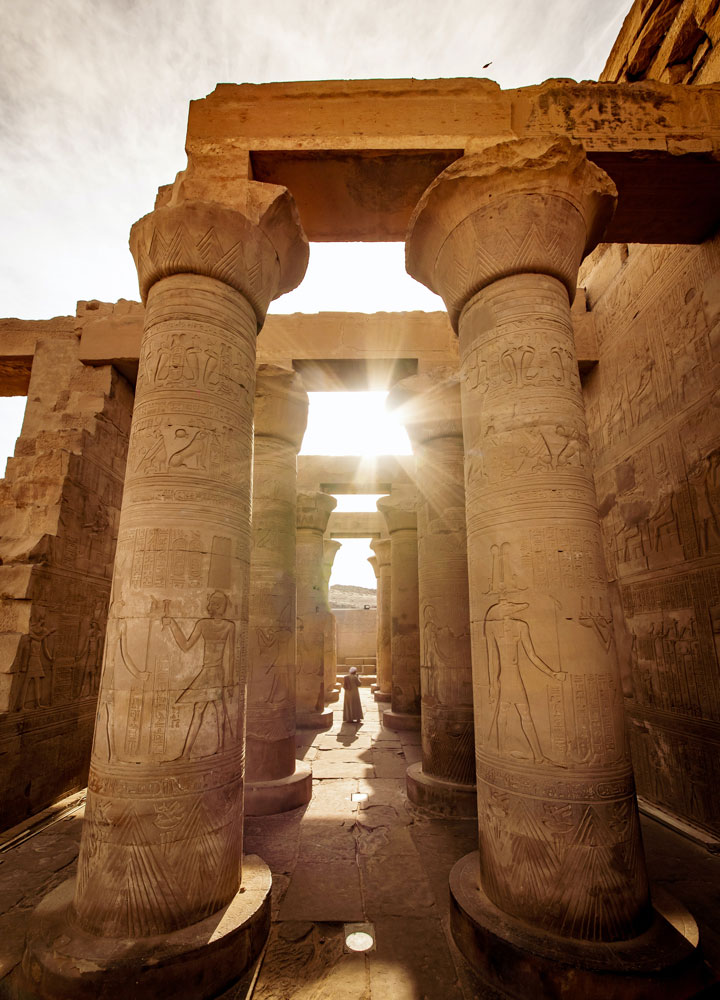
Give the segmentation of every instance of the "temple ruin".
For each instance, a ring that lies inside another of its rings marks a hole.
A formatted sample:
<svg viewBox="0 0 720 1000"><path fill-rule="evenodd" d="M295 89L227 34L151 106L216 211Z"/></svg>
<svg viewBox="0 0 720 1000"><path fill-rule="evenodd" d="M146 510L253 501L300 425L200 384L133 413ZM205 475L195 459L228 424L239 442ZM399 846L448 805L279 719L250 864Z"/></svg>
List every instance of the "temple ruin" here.
<svg viewBox="0 0 720 1000"><path fill-rule="evenodd" d="M289 880L272 858L244 851L244 826L309 808L323 779L297 749L331 728L346 656L327 594L338 538L371 537L378 588L373 696L390 742L412 732L420 749L403 782L409 807L442 823L473 822L473 849L451 860L447 923L472 976L507 997L676 998L711 995L714 981L682 899L668 904L649 885L639 815L653 816L709 853L720 850L720 406L720 19L717 4L635 2L599 82L556 80L507 92L481 78L222 85L189 106L186 166L130 231L142 302L79 301L76 315L36 321L0 320L0 395L28 395L22 432L0 488L0 797L4 829L23 824L67 795L88 787L76 875L53 886L24 926L17 959L0 973L0 997L216 997L254 968ZM408 273L443 297L443 313L273 315L271 302L301 283L313 241L404 241ZM380 456L371 469L353 457L299 456L311 390L379 388L409 430L413 456ZM335 513L334 493L384 494L374 514ZM361 927L368 912L339 905L336 924Z"/></svg>

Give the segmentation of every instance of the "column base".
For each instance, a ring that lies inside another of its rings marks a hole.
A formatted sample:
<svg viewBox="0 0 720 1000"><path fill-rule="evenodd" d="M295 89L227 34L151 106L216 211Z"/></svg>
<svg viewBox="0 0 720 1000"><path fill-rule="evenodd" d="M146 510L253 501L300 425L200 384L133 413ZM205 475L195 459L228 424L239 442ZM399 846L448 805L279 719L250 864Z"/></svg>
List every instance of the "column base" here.
<svg viewBox="0 0 720 1000"><path fill-rule="evenodd" d="M14 986L18 1000L125 1000L203 999L215 996L232 985L259 955L269 933L271 876L268 866L256 855L243 858L243 878L240 890L227 906L204 920L178 931L142 939L98 937L82 930L74 921L73 903L76 879L69 879L47 895L37 907L30 921L22 964L15 974Z"/></svg>
<svg viewBox="0 0 720 1000"><path fill-rule="evenodd" d="M656 908L651 926L645 933L629 941L611 942L587 942L557 936L532 927L496 908L479 886L479 852L472 852L459 860L450 872L451 928L456 945L484 981L505 996L522 1000L533 997L561 1000L570 996L593 1000L687 1000L716 981L711 969L702 961L697 946L697 926L689 913L671 897L667 920Z"/></svg>
<svg viewBox="0 0 720 1000"><path fill-rule="evenodd" d="M408 799L415 805L449 817L464 817L471 818L477 816L477 790L475 785L464 785L423 773L421 761L408 766L406 773L406 786Z"/></svg>
<svg viewBox="0 0 720 1000"><path fill-rule="evenodd" d="M376 690L374 693L374 699L376 703L391 703L391 692L384 692L380 690Z"/></svg>
<svg viewBox="0 0 720 1000"><path fill-rule="evenodd" d="M391 709L384 712L382 718L382 724L388 728L397 731L403 730L408 731L419 731L421 727L421 716L396 712Z"/></svg>
<svg viewBox="0 0 720 1000"><path fill-rule="evenodd" d="M326 730L331 728L333 721L333 714L332 709L326 708L322 712L304 713L298 713L296 719L296 728L309 729Z"/></svg>
<svg viewBox="0 0 720 1000"><path fill-rule="evenodd" d="M312 776L309 764L303 761L297 761L294 774L286 777L269 781L246 781L244 787L245 795L244 814L252 816L270 815L288 811L309 803L312 795Z"/></svg>
<svg viewBox="0 0 720 1000"><path fill-rule="evenodd" d="M339 685L335 685L334 687L330 689L326 696L326 703L333 703L338 701L340 697L341 688Z"/></svg>

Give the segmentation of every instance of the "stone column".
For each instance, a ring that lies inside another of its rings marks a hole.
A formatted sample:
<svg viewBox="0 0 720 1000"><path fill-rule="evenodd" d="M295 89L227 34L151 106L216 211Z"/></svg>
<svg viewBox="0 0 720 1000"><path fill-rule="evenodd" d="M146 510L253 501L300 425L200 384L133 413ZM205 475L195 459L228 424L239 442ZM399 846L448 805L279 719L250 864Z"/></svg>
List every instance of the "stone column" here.
<svg viewBox="0 0 720 1000"><path fill-rule="evenodd" d="M326 611L326 617L324 629L324 663L325 703L334 699L330 695L337 694L335 690L337 675L337 620L330 610L329 589L329 583L335 556L341 547L342 543L335 540L326 538L323 543L323 598Z"/></svg>
<svg viewBox="0 0 720 1000"><path fill-rule="evenodd" d="M391 548L390 538L386 539L373 539L370 544L371 549L375 552L377 561L377 686L374 696L376 702L391 702L392 675L391 658Z"/></svg>
<svg viewBox="0 0 720 1000"><path fill-rule="evenodd" d="M602 627L609 605L583 405L570 313L580 259L596 244L613 210L615 189L607 174L587 161L581 147L564 140L510 142L467 155L446 169L425 192L411 219L406 254L408 273L442 295L460 340L477 767L480 851L458 861L451 874L452 928L458 945L489 981L514 995L645 996L643 979L689 948L650 907L632 773L625 740L620 678L612 631ZM612 972L633 972L618 985Z"/></svg>
<svg viewBox="0 0 720 1000"><path fill-rule="evenodd" d="M36 910L22 966L35 995L72 998L183 995L214 996L240 975L261 948L270 924L270 869L256 857L242 859L243 784L252 440L256 337L270 299L298 284L307 263L307 245L292 201L283 187L245 182L240 212L213 203L175 200L176 192L164 191L163 204L132 227L131 244L146 310L86 808L76 879L51 892Z"/></svg>
<svg viewBox="0 0 720 1000"><path fill-rule="evenodd" d="M417 375L395 384L388 397L387 407L395 410L409 433L416 459L416 482L418 489L418 571L420 622L420 671L422 702L422 761L411 765L407 772L407 793L413 803L453 815L472 816L476 814L475 760L473 722L473 701L462 427L459 373L454 369L436 369L430 374Z"/></svg>
<svg viewBox="0 0 720 1000"><path fill-rule="evenodd" d="M401 487L392 494L377 501L377 508L383 514L390 537L391 549L391 662L392 666L391 709L383 713L383 724L393 729L420 729L421 698L420 693L420 665L418 571L416 493L412 487Z"/></svg>
<svg viewBox="0 0 720 1000"><path fill-rule="evenodd" d="M330 514L336 505L336 500L330 495L315 491L297 493L297 548L296 553L297 575L298 653L297 660L297 725L302 728L329 729L332 724L332 711L325 708L325 629L327 613L323 590L324 531L326 530Z"/></svg>
<svg viewBox="0 0 720 1000"><path fill-rule="evenodd" d="M376 594L377 594L379 571L377 558L375 555L367 558L368 563L371 565L376 581ZM377 652L379 633L380 620L378 611L376 609L376 671L377 669ZM373 693L377 690L377 674L376 677L376 682L370 686Z"/></svg>
<svg viewBox="0 0 720 1000"><path fill-rule="evenodd" d="M297 458L307 422L308 397L298 373L268 364L257 367L254 434L252 544L249 604L249 656L245 804L246 814L264 815L293 809L310 801L312 788L311 771L307 763L295 761L296 612L296 526Z"/></svg>

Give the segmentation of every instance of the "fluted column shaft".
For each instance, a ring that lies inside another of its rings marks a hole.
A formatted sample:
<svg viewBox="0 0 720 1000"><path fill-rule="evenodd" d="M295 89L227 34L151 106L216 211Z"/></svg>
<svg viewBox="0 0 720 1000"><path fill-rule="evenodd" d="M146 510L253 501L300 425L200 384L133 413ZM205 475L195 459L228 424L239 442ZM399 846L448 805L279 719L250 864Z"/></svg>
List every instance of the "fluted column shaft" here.
<svg viewBox="0 0 720 1000"><path fill-rule="evenodd" d="M301 445L307 418L308 398L298 374L274 366L262 365L258 367L255 403L251 580L249 603L249 660L246 765L247 782L273 781L293 775L295 769L296 597L296 531L297 453Z"/></svg>
<svg viewBox="0 0 720 1000"><path fill-rule="evenodd" d="M392 687L391 646L391 543L389 539L375 539L369 544L376 554L377 568L377 689L380 694L390 696Z"/></svg>
<svg viewBox="0 0 720 1000"><path fill-rule="evenodd" d="M323 579L324 535L330 514L336 505L335 498L320 492L303 492L298 494L297 519L297 549L296 554L297 576L298 652L296 698L298 724L313 724L323 713L325 698L324 638L327 613Z"/></svg>
<svg viewBox="0 0 720 1000"><path fill-rule="evenodd" d="M612 631L602 627L610 613L570 309L580 257L597 240L612 209L614 189L608 177L586 160L582 149L564 140L539 149L531 143L508 143L457 162L432 184L416 209L408 244L408 270L442 294L460 338L463 378L462 408L464 436L482 889L500 910L552 934L593 941L613 941L637 935L649 920L648 893L631 768L625 743L620 680Z"/></svg>

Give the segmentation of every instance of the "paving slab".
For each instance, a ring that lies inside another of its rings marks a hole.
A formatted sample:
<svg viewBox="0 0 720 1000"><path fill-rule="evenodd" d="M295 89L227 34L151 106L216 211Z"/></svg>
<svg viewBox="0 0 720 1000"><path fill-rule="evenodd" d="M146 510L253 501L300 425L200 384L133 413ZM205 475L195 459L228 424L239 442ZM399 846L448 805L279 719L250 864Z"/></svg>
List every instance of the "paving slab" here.
<svg viewBox="0 0 720 1000"><path fill-rule="evenodd" d="M336 762L324 762L321 758L313 762L312 768L314 777L327 779L357 777L357 776L368 777L374 777L375 773L374 766L370 763L365 763L359 760L347 762L338 761Z"/></svg>
<svg viewBox="0 0 720 1000"><path fill-rule="evenodd" d="M359 869L354 860L316 863L299 863L296 867L279 911L279 920L301 920L317 922L356 922L365 919L360 886Z"/></svg>
<svg viewBox="0 0 720 1000"><path fill-rule="evenodd" d="M383 998L395 1000L464 1000L460 982L439 919L405 917L401 918L387 917L375 921L377 950L369 962L371 995L372 1000Z"/></svg>
<svg viewBox="0 0 720 1000"><path fill-rule="evenodd" d="M273 872L272 930L252 1000L501 1000L496 993L483 986L457 950L449 932L448 875L455 861L477 847L477 820L430 817L407 803L404 768L420 750L418 734L387 735L364 728L353 736L347 733L338 714L331 733L306 733L299 742L299 755L305 754L313 770L313 798L307 806L281 815L245 818L245 851L263 856ZM0 980L20 960L27 920L40 897L74 873L81 826L79 812L33 833L24 843L0 854ZM707 959L720 967L720 923L716 892L720 881L720 859L656 822L643 817L643 829L650 876L685 904L698 920ZM375 950L351 955L344 947L344 923L366 921L374 924ZM255 971L251 970L222 999L245 1000ZM351 773L341 777L318 776L324 767L348 768ZM360 692L368 713L373 712L369 692ZM402 771L396 777L374 776L378 771ZM368 797L352 802L356 791Z"/></svg>
<svg viewBox="0 0 720 1000"><path fill-rule="evenodd" d="M408 765L404 754L400 751L392 749L388 749L374 748L372 752L372 760L375 770L375 776L379 778L393 778L404 779Z"/></svg>
<svg viewBox="0 0 720 1000"><path fill-rule="evenodd" d="M284 1000L287 996L297 1000L370 1000L368 976L363 955L345 953L344 948L344 934L341 926L289 920L275 925L272 929L264 962L253 993L253 1000Z"/></svg>

